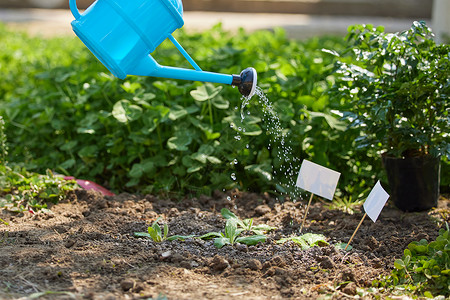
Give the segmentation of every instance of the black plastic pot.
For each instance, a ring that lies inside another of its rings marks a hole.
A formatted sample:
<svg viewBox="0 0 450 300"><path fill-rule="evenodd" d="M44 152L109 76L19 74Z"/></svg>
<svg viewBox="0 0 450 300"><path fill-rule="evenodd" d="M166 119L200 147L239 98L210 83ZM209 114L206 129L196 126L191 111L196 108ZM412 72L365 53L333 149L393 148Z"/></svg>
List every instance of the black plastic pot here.
<svg viewBox="0 0 450 300"><path fill-rule="evenodd" d="M391 199L396 206L403 211L424 211L437 206L439 196L440 174L440 157L436 158L431 156L425 156L405 158L396 158L383 156L382 160L386 171L390 188L390 193Z"/></svg>

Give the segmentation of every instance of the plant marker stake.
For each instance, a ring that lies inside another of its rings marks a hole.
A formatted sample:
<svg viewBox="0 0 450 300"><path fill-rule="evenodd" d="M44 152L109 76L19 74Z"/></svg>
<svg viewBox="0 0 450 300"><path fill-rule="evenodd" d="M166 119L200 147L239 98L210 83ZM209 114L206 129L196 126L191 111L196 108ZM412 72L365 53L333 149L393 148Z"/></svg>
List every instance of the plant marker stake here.
<svg viewBox="0 0 450 300"><path fill-rule="evenodd" d="M304 216L299 232L301 233L306 219L306 217L308 213L311 202L314 195L312 192L306 209Z"/></svg>
<svg viewBox="0 0 450 300"><path fill-rule="evenodd" d="M355 235L358 230L359 229L367 214L368 213L365 213L362 218L360 222L354 232L344 250L345 251L346 251L351 242Z"/></svg>
<svg viewBox="0 0 450 300"><path fill-rule="evenodd" d="M346 250L355 235L362 223L364 219L367 215L371 218L374 223L377 219L385 204L389 197L390 196L386 192L381 185L380 181L378 180L374 187L369 194L363 206L365 211L365 213L347 245L344 250Z"/></svg>

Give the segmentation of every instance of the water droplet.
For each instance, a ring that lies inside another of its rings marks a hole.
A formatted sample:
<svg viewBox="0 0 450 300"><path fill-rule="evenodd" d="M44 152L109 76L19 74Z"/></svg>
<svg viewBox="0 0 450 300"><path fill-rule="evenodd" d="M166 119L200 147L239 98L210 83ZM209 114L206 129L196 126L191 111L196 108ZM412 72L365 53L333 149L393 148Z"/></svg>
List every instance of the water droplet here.
<svg viewBox="0 0 450 300"><path fill-rule="evenodd" d="M233 128L234 126L234 124L232 123L230 123L230 127Z"/></svg>
<svg viewBox="0 0 450 300"><path fill-rule="evenodd" d="M247 143L246 148L249 149L249 144L248 145Z"/></svg>
<svg viewBox="0 0 450 300"><path fill-rule="evenodd" d="M238 164L238 160L236 159L234 159L233 162L235 165Z"/></svg>
<svg viewBox="0 0 450 300"><path fill-rule="evenodd" d="M237 178L235 173L231 173L231 176L230 176L232 180L234 180L235 182L236 178Z"/></svg>
<svg viewBox="0 0 450 300"><path fill-rule="evenodd" d="M231 201L231 197L229 196L227 196L227 200L230 201Z"/></svg>
<svg viewBox="0 0 450 300"><path fill-rule="evenodd" d="M237 134L234 138L237 140L241 140L241 137L238 135Z"/></svg>

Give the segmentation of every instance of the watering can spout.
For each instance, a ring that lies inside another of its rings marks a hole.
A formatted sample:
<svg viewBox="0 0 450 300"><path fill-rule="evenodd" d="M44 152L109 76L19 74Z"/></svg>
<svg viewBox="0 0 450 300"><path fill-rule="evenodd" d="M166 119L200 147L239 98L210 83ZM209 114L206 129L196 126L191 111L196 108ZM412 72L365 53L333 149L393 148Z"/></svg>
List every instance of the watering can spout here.
<svg viewBox="0 0 450 300"><path fill-rule="evenodd" d="M186 69L159 65L151 55L148 55L138 62L135 67L130 73L130 75L147 76L195 81L210 82L233 85L231 86L237 86L240 93L246 97L251 97L255 94L257 79L257 73L255 69L251 67L247 68L240 73L240 75L229 75L211 72L203 71L200 69Z"/></svg>

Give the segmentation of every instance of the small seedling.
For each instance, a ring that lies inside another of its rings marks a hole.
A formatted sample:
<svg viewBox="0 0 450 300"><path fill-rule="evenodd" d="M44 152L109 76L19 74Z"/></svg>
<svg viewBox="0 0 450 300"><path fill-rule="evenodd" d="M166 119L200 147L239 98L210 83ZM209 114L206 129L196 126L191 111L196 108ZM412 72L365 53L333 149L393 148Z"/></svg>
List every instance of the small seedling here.
<svg viewBox="0 0 450 300"><path fill-rule="evenodd" d="M235 214L229 210L225 208L221 208L221 213L224 218L228 220L231 219L235 219L237 223L237 224L243 231L247 231L252 232L257 235L262 235L267 232L276 229L276 228L265 224L255 225L254 227L253 222L253 218L241 220Z"/></svg>
<svg viewBox="0 0 450 300"><path fill-rule="evenodd" d="M325 240L325 236L324 236L320 234L307 233L300 236L296 236L287 238L283 238L277 241L278 245L284 243L288 241L291 241L297 244L304 250L308 249L314 246L318 246L320 247L327 246L330 244Z"/></svg>
<svg viewBox="0 0 450 300"><path fill-rule="evenodd" d="M206 234L199 237L201 239L210 239L215 237L214 241L214 245L218 248L222 248L224 246L228 244L232 245L236 243L240 243L248 245L255 245L259 242L266 242L266 235L255 235L243 237L238 236L245 230L238 227L238 223L236 218L229 218L226 223L225 228L225 234L220 232L211 232Z"/></svg>
<svg viewBox="0 0 450 300"><path fill-rule="evenodd" d="M137 237L141 237L150 238L155 242L161 242L166 240L171 241L175 240L179 240L183 241L189 238L191 238L195 236L196 235L181 236L183 235L175 235L168 237L168 233L169 229L167 224L164 224L163 228L163 232L157 222L162 218L158 216L157 220L154 221L152 225L148 227L148 232L136 232L133 234Z"/></svg>

